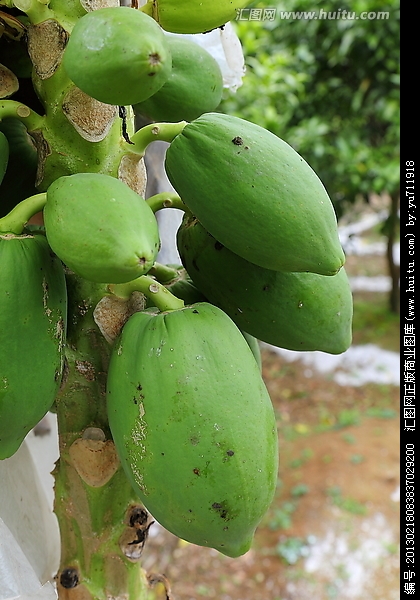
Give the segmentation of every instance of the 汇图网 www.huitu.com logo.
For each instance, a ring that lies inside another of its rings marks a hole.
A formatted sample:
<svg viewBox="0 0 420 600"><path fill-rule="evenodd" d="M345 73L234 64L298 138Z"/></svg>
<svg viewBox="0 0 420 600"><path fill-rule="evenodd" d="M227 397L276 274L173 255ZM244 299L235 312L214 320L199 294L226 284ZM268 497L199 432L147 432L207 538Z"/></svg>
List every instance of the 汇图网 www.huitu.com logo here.
<svg viewBox="0 0 420 600"><path fill-rule="evenodd" d="M366 11L358 13L355 11L351 11L344 9L339 9L335 11L326 11L322 9L318 11L282 11L275 8L244 8L237 9L236 20L241 21L274 21L277 17L281 20L340 20L374 20L376 19L385 20L389 19L389 11Z"/></svg>

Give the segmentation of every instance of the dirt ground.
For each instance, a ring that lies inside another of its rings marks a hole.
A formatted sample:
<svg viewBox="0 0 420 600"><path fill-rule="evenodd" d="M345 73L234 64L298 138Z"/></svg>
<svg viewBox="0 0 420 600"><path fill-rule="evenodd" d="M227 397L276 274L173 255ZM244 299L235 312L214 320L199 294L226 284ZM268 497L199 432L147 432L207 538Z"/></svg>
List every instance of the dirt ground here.
<svg viewBox="0 0 420 600"><path fill-rule="evenodd" d="M252 549L239 559L230 559L213 550L182 542L156 524L152 526L142 565L148 571L164 573L169 579L174 600L333 600L398 600L400 582L399 559L399 387L390 385L368 384L356 387L344 387L334 382L333 378L310 372L299 362L288 362L273 352L263 350L263 375L277 415L280 446L280 462L277 493L274 502L257 531ZM363 343L363 334L357 333L358 343Z"/></svg>

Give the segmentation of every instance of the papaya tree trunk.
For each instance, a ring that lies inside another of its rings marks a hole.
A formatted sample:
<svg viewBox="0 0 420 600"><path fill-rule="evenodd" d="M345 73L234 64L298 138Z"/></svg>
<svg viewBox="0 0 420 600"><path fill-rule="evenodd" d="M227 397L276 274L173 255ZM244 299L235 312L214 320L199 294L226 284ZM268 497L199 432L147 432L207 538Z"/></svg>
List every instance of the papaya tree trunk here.
<svg viewBox="0 0 420 600"><path fill-rule="evenodd" d="M98 301L105 294L105 286L98 286L69 274L68 283L70 312L66 355L67 363L64 383L56 401L59 433L60 457L55 469L55 510L60 526L62 552L57 581L59 599L71 600L151 600L154 596L147 576L140 566L139 562L151 523L150 516L135 496L118 460L110 433L106 413L105 396L106 374L110 347L94 322L93 311Z"/></svg>

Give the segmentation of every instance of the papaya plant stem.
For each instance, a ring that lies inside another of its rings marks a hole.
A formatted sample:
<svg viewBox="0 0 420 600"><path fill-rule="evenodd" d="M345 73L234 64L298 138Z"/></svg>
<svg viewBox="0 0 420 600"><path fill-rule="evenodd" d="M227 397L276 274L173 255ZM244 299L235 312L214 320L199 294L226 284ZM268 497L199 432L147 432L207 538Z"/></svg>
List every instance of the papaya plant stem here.
<svg viewBox="0 0 420 600"><path fill-rule="evenodd" d="M21 234L25 226L31 217L43 209L46 203L46 192L42 192L25 199L16 205L7 215L0 219L0 232L5 233L13 233L17 235Z"/></svg>
<svg viewBox="0 0 420 600"><path fill-rule="evenodd" d="M175 296L163 285L148 275L144 275L125 284L112 284L108 285L109 291L116 296L128 299L134 291L140 292L150 299L155 306L161 311L177 310L184 307L184 302Z"/></svg>
<svg viewBox="0 0 420 600"><path fill-rule="evenodd" d="M23 103L11 100L0 101L0 121L5 118L13 118L17 119L23 123L30 132L41 128L44 122L44 117L42 117Z"/></svg>
<svg viewBox="0 0 420 600"><path fill-rule="evenodd" d="M109 427L106 406L106 375L111 347L102 335L94 321L93 312L98 301L107 293L105 285L93 284L69 273L67 280L69 299L69 321L66 349L66 375L55 402L58 424L60 456L54 471L55 485L55 512L59 522L61 538L61 558L57 581L58 596L60 600L78 599L82 600L152 600L156 596L150 589L148 579L139 562L145 543L140 539L133 519L138 511L144 511L144 507L134 493L118 459Z"/></svg>
<svg viewBox="0 0 420 600"><path fill-rule="evenodd" d="M155 262L155 263L149 272L150 275L156 278L159 283L165 284L171 282L176 279L179 279L179 273L178 269L159 263Z"/></svg>
<svg viewBox="0 0 420 600"><path fill-rule="evenodd" d="M13 2L14 6L23 12L25 12L31 20L31 24L35 24L53 17L54 15L53 11L50 10L47 5L49 4L48 0L14 0Z"/></svg>
<svg viewBox="0 0 420 600"><path fill-rule="evenodd" d="M177 123L152 123L140 129L131 136L131 144L126 143L127 147L131 152L135 152L143 156L144 156L147 146L154 141L164 141L171 143L176 136L180 133L188 123L185 120Z"/></svg>
<svg viewBox="0 0 420 600"><path fill-rule="evenodd" d="M176 208L181 210L185 212L188 210L186 206L180 197L176 193L170 192L162 192L147 198L146 202L155 214L159 210L166 208Z"/></svg>

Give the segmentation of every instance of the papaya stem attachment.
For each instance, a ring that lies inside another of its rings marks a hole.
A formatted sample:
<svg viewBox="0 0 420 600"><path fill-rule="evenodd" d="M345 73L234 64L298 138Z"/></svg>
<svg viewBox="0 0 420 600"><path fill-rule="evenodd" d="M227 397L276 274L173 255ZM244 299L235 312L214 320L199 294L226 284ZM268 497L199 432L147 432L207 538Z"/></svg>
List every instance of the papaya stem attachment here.
<svg viewBox="0 0 420 600"><path fill-rule="evenodd" d="M153 266L149 272L150 275L156 278L159 283L166 284L175 280L178 280L180 277L178 269L170 266L155 262Z"/></svg>
<svg viewBox="0 0 420 600"><path fill-rule="evenodd" d="M189 123L186 121L182 121L177 123L154 123L147 125L140 129L131 136L131 144L127 144L127 145L131 152L136 152L143 157L149 144L155 141L164 141L171 143L176 136L183 131L184 127Z"/></svg>
<svg viewBox="0 0 420 600"><path fill-rule="evenodd" d="M108 290L113 294L124 299L129 299L132 293L136 291L143 293L160 311L168 311L180 309L184 307L184 302L172 294L167 288L152 277L147 275L144 275L130 282L122 284L108 284Z"/></svg>
<svg viewBox="0 0 420 600"><path fill-rule="evenodd" d="M0 219L0 232L5 233L12 233L17 235L21 234L29 219L44 208L47 198L46 192L43 192L29 197L17 204L7 215Z"/></svg>
<svg viewBox="0 0 420 600"><path fill-rule="evenodd" d="M26 127L28 131L33 131L41 128L44 122L44 117L42 117L23 103L11 100L0 101L0 121L5 118L15 118L22 122Z"/></svg>
<svg viewBox="0 0 420 600"><path fill-rule="evenodd" d="M162 209L167 208L176 208L181 210L185 212L188 210L187 207L182 200L176 193L170 192L161 192L150 197L145 200L154 213Z"/></svg>

